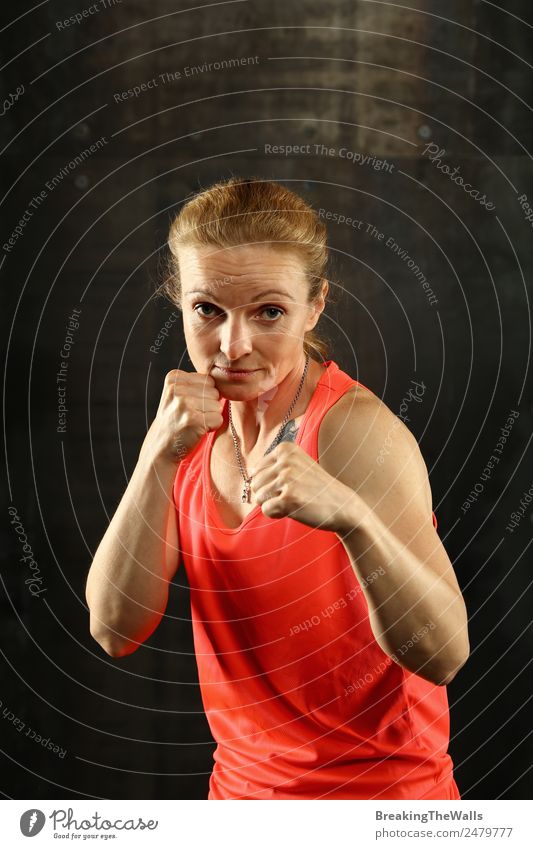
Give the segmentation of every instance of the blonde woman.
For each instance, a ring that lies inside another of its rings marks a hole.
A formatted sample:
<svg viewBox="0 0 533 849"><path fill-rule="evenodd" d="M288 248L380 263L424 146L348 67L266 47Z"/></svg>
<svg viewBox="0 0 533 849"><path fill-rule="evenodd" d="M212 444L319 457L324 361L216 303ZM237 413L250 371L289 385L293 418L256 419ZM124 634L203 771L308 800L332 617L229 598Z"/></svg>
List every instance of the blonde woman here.
<svg viewBox="0 0 533 849"><path fill-rule="evenodd" d="M134 473L94 559L86 586L93 636L113 658L129 654L151 635L166 611L169 584L181 563L189 578L195 648L204 707L216 745L209 799L460 799L448 750L449 717L446 687L469 657L466 608L450 561L437 533L427 470L414 436L376 395L338 367L315 328L328 299L326 226L300 196L272 181L233 177L191 197L172 223L168 238L173 263L165 291L182 314L187 351L196 372L174 369L166 377L159 408L144 441Z"/></svg>

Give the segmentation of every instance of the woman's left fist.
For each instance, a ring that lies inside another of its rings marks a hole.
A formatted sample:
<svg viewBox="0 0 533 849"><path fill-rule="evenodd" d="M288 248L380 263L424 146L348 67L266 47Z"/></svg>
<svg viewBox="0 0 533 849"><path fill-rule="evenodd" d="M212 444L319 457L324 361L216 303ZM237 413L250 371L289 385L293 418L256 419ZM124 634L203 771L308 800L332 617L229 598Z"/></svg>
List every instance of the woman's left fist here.
<svg viewBox="0 0 533 849"><path fill-rule="evenodd" d="M336 532L345 530L349 523L347 515L353 506L355 492L328 473L299 446L291 442L281 442L272 452L264 457L256 467L248 470L252 477L251 486L252 500L262 507L262 513L271 518L290 517L308 526Z"/></svg>

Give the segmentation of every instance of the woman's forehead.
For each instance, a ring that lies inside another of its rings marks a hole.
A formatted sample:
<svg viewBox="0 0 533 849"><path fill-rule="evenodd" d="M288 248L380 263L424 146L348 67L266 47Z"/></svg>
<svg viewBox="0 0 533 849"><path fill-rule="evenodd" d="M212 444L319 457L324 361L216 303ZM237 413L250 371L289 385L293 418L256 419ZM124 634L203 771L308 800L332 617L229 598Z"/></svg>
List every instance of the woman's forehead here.
<svg viewBox="0 0 533 849"><path fill-rule="evenodd" d="M247 271L259 270L264 273L270 268L284 268L299 269L302 264L299 255L285 246L281 247L258 244L221 248L210 246L203 246L189 245L180 247L178 252L179 256L180 268L190 268L191 270L228 268L229 273L241 274Z"/></svg>
<svg viewBox="0 0 533 849"><path fill-rule="evenodd" d="M235 283L228 284L221 286L212 285L207 288L187 288L184 292L184 297L208 297L221 302L232 299L238 302L243 301L247 304L251 304L269 298L275 298L297 302L298 300L295 293L289 291L289 287L277 289L273 289L269 287L259 287L255 286L253 289L241 282L241 284Z"/></svg>
<svg viewBox="0 0 533 849"><path fill-rule="evenodd" d="M251 250L237 249L240 253L233 248L222 251L195 251L187 249L180 258L180 271L184 293L194 290L215 288L220 290L228 286L235 288L241 285L250 291L250 287L263 289L268 286L283 289L287 294L305 284L305 274L299 258L293 253L285 253L279 250L266 249L262 246L254 246Z"/></svg>

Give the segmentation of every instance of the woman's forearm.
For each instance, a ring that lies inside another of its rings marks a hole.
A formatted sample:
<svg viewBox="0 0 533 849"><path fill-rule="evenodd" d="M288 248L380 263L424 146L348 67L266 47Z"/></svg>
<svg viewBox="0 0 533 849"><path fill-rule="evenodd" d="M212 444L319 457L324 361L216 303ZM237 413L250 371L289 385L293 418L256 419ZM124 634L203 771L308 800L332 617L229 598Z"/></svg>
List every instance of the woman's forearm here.
<svg viewBox="0 0 533 849"><path fill-rule="evenodd" d="M90 611L90 633L110 655L119 656L133 652L155 630L165 611L168 599L168 583L174 574L178 559L178 544L175 511L172 495L172 489L177 464L154 460L144 446L124 494L95 554L87 579L86 596Z"/></svg>
<svg viewBox="0 0 533 849"><path fill-rule="evenodd" d="M382 650L407 669L437 684L447 684L466 660L469 652L467 612L460 590L442 578L432 566L432 557L444 557L451 566L440 540L431 532L426 548L428 556L423 562L387 528L374 511L367 509L355 493L352 502L352 524L338 534L351 562L368 604L370 623L375 637ZM428 529L422 528L419 533L426 534Z"/></svg>

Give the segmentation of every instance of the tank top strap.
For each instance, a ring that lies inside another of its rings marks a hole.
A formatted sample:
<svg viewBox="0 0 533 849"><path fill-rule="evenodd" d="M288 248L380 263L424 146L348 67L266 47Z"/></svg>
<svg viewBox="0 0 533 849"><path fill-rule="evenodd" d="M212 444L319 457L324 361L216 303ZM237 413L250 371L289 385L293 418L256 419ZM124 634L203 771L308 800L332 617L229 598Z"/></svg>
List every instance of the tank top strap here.
<svg viewBox="0 0 533 849"><path fill-rule="evenodd" d="M333 360L325 361L326 368L317 385L302 423L302 433L299 443L314 459L318 460L318 435L321 422L327 412L344 394L355 386L360 386L366 389L368 388L342 370Z"/></svg>

